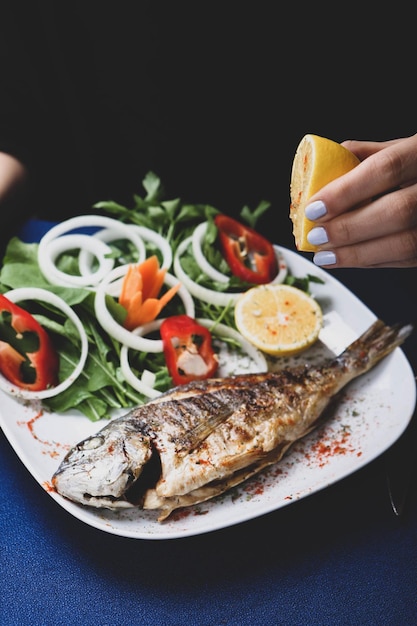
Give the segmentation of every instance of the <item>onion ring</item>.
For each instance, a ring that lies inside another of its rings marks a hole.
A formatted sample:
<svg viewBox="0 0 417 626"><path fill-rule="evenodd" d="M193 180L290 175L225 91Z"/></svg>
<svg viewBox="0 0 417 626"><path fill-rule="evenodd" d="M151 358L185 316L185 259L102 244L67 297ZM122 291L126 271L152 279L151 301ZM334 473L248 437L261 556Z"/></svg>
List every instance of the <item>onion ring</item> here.
<svg viewBox="0 0 417 626"><path fill-rule="evenodd" d="M161 251L162 257L161 269L168 269L171 267L173 258L172 249L167 239L155 231L144 226L134 225L133 228L135 228L141 237L146 241L150 241L156 245L159 249Z"/></svg>
<svg viewBox="0 0 417 626"><path fill-rule="evenodd" d="M146 382L145 377L146 379L145 373L147 370L144 371L141 378L138 378L131 369L129 361L129 347L124 343L121 348L120 359L121 371L126 380L133 388L149 398L155 398L160 396L162 392L157 390ZM135 334L144 327L141 327L132 331ZM161 324L162 320L160 320Z"/></svg>
<svg viewBox="0 0 417 626"><path fill-rule="evenodd" d="M125 275L130 264L127 264L113 269L103 281L98 285L95 296L95 313L98 321L105 331L121 343L126 345L131 348L145 352L162 352L162 340L154 340L141 337L138 330L147 326L138 327L136 334L135 334L125 328L114 319L108 310L106 304L106 297L109 293L109 286L111 290L111 294L117 297L121 285L121 281L112 286L111 282L121 278ZM185 313L191 317L194 317L195 313L194 301L182 284L177 293L184 305ZM178 278L166 272L164 282L171 287L178 284Z"/></svg>
<svg viewBox="0 0 417 626"><path fill-rule="evenodd" d="M161 269L168 269L172 263L172 251L167 239L155 231L145 227L133 224L128 226L144 240L152 242L157 246L161 253L162 257ZM80 271L83 276L91 273L92 254L90 252L87 247L80 250L79 259L79 265ZM113 241L118 236L112 228L106 228L92 234L90 237L105 242ZM109 271L112 269L113 265L111 266Z"/></svg>
<svg viewBox="0 0 417 626"><path fill-rule="evenodd" d="M180 242L174 257L174 273L194 297L214 305L223 306L234 305L242 292L220 292L203 286L197 283L190 278L183 269L181 265L180 258L188 246L193 243L193 235ZM284 281L288 271L287 265L283 255L278 247L274 246L276 256L279 269L278 273L274 280L270 284L276 284Z"/></svg>
<svg viewBox="0 0 417 626"><path fill-rule="evenodd" d="M230 281L230 276L227 275L220 272L209 263L202 250L202 242L207 230L208 222L206 221L198 225L194 231L192 238L192 246L194 258L201 269L203 270L206 275L214 281L226 283ZM279 284L283 282L288 272L288 267L283 254L275 244L273 246L277 262L278 270L277 274L270 284Z"/></svg>
<svg viewBox="0 0 417 626"><path fill-rule="evenodd" d="M32 300L43 301L55 307L71 320L78 332L81 340L81 350L79 360L71 375L61 383L53 387L44 390L36 391L25 390L13 384L0 374L0 389L5 392L14 397L30 400L41 400L55 396L69 388L82 372L88 355L88 339L84 328L79 318L73 310L62 298L51 292L41 288L28 288L16 288L4 294L8 299L14 303L24 300Z"/></svg>
<svg viewBox="0 0 417 626"><path fill-rule="evenodd" d="M62 273L51 263L48 248L51 242L65 233L77 229L85 227L98 227L111 229L119 237L128 239L133 243L137 250L138 254L138 262L142 262L146 257L146 251L144 242L137 232L128 225L109 217L93 215L85 215L71 218L52 227L40 240L38 250L38 262L41 270L47 280L52 284L61 285L63 280ZM79 285L80 278L69 274L65 274L66 286L71 285ZM89 286L95 286L94 283Z"/></svg>
<svg viewBox="0 0 417 626"><path fill-rule="evenodd" d="M194 258L199 266L206 275L214 281L226 283L230 281L230 277L214 268L208 261L202 250L202 243L208 227L208 223L207 221L200 224L196 227L192 236L192 247Z"/></svg>
<svg viewBox="0 0 417 626"><path fill-rule="evenodd" d="M184 271L181 265L180 258L190 243L192 243L192 235L180 243L174 256L174 272L177 277L193 296L199 299L214 305L223 306L227 306L235 303L240 294L239 293L225 292L221 292L209 289L198 284L189 277Z"/></svg>
<svg viewBox="0 0 417 626"><path fill-rule="evenodd" d="M288 266L284 256L278 246L273 245L277 261L278 268L278 272L276 276L269 284L273 285L274 284L278 284L283 283L288 273Z"/></svg>
<svg viewBox="0 0 417 626"><path fill-rule="evenodd" d="M114 260L108 257L111 252L111 248L103 242L98 239L85 234L71 234L63 235L50 241L42 250L42 271L49 281L54 277L55 284L68 287L85 287L92 286L100 282L108 273L113 268ZM78 248L99 260L99 268L93 272L90 268L87 272L85 268L81 269L81 276L71 275L59 270L56 266L55 262L57 258L61 253Z"/></svg>
<svg viewBox="0 0 417 626"><path fill-rule="evenodd" d="M256 364L259 368L260 372L268 370L268 366L264 355L241 335L238 331L221 323L217 323L212 320L204 318L198 318L196 321L201 325L209 329L213 327L212 334L217 335L220 340L224 337L235 340ZM129 347L125 344L121 346L120 359L121 369L125 378L133 388L151 399L159 397L163 392L154 389L143 380L145 372L142 375L141 379L134 374L130 366L129 359ZM158 330L164 320L159 319L137 328L132 331L135 335L144 335ZM161 342L161 352L162 350L162 340Z"/></svg>

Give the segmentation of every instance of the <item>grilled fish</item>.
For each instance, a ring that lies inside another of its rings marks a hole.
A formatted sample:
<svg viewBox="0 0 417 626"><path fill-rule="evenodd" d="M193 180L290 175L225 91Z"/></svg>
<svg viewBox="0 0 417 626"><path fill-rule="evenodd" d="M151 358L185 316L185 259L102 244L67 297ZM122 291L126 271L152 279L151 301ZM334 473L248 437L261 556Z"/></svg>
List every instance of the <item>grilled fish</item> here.
<svg viewBox="0 0 417 626"><path fill-rule="evenodd" d="M97 433L82 441L68 452L52 478L54 489L64 497L87 506L114 509L137 506L147 510L157 510L161 521L167 518L173 510L207 500L224 492L281 459L292 444L313 430L325 417L329 405L349 382L368 371L406 339L413 329L412 324L389 327L379 320L339 355L319 365L301 365L272 373L246 374L189 383L175 388L120 417L112 420Z"/></svg>

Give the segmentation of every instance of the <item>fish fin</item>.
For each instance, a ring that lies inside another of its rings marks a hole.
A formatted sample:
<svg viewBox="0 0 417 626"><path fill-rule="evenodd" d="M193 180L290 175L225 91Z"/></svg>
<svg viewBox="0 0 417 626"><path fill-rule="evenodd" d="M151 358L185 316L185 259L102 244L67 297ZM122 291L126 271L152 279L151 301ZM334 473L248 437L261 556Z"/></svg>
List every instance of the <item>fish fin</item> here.
<svg viewBox="0 0 417 626"><path fill-rule="evenodd" d="M364 372L370 369L396 348L402 344L409 335L414 331L414 325L409 323L405 324L400 323L390 326L388 326L378 318L366 331L353 342L334 360L333 364L337 367L343 366L346 368L354 368Z"/></svg>
<svg viewBox="0 0 417 626"><path fill-rule="evenodd" d="M267 467L278 462L285 454L294 442L284 442L281 446L264 455L249 466L241 469L221 480L217 480L183 495L164 498L158 495L155 489L149 490L146 494L143 507L146 510L159 509L158 522L165 521L176 509L192 506L209 500L224 493L241 484L250 478L258 474Z"/></svg>

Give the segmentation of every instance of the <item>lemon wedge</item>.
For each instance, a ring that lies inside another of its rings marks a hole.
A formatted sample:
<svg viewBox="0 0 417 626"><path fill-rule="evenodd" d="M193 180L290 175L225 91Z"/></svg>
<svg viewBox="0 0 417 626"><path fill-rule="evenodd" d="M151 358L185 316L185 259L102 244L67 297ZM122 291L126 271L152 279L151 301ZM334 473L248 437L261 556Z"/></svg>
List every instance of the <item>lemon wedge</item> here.
<svg viewBox="0 0 417 626"><path fill-rule="evenodd" d="M342 145L332 140L312 134L307 134L302 139L297 147L292 167L290 186L290 218L293 224L293 233L297 249L301 251L316 251L317 247L307 242L307 236L310 230L314 227L314 223L305 217L304 211L310 197L331 181L348 172L360 163L359 159Z"/></svg>
<svg viewBox="0 0 417 626"><path fill-rule="evenodd" d="M269 285L256 286L248 290L239 297L235 306L235 321L237 328L244 338L251 342L254 346L265 353L276 356L285 356L295 354L311 346L317 341L323 322L323 314L320 306L314 298L305 292L295 287L285 284Z"/></svg>

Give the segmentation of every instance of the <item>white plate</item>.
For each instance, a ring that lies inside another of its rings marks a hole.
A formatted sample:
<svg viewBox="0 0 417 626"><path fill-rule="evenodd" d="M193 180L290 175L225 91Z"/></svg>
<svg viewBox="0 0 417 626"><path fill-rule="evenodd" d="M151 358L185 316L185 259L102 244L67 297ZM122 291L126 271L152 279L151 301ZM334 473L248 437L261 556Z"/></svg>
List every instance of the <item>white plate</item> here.
<svg viewBox="0 0 417 626"><path fill-rule="evenodd" d="M75 413L63 415L42 413L37 406L27 402L21 403L1 392L0 424L13 448L32 475L57 503L78 519L96 528L112 534L139 539L172 539L201 534L243 522L278 509L324 488L356 471L374 459L392 445L403 432L410 421L416 399L416 388L412 370L402 350L398 348L371 371L350 384L342 396L329 421L321 428L297 443L282 461L245 484L218 498L176 513L168 521L157 523L157 514L136 509L117 513L80 506L66 500L50 489L50 481L62 458L70 447L103 426ZM321 304L327 318L319 344L299 358L316 360L329 353L329 348L338 353L375 321L374 314L337 280L296 253L282 248L292 274L301 277L311 273L326 281L323 285L312 283L310 288Z"/></svg>

